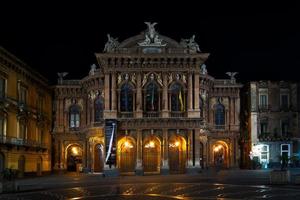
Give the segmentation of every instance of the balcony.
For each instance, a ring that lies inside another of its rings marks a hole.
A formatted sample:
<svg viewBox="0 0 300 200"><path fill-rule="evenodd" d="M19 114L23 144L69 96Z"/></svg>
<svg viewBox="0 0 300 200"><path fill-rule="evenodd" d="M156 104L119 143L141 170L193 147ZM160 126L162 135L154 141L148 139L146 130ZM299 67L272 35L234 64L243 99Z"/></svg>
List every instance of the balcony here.
<svg viewBox="0 0 300 200"><path fill-rule="evenodd" d="M271 107L271 106L266 104L262 104L258 106L259 112L265 112L270 111Z"/></svg>
<svg viewBox="0 0 300 200"><path fill-rule="evenodd" d="M10 145L17 146L30 147L38 149L46 150L47 149L47 145L46 143L42 143L38 141L34 140L23 139L21 138L12 137L4 136L0 136L0 144Z"/></svg>
<svg viewBox="0 0 300 200"><path fill-rule="evenodd" d="M171 118L181 118L186 117L186 112L178 111L172 111L170 114Z"/></svg>
<svg viewBox="0 0 300 200"><path fill-rule="evenodd" d="M133 112L120 112L118 115L119 118L133 118Z"/></svg>
<svg viewBox="0 0 300 200"><path fill-rule="evenodd" d="M160 112L144 112L143 115L143 117L148 118L158 118L160 116L159 113Z"/></svg>

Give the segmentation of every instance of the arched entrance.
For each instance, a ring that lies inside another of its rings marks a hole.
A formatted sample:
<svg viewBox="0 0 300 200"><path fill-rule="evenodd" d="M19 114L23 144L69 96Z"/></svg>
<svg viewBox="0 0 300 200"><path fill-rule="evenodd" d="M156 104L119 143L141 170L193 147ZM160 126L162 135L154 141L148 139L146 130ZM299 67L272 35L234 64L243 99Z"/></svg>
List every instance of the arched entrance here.
<svg viewBox="0 0 300 200"><path fill-rule="evenodd" d="M41 176L42 174L42 157L41 156L37 158L37 176Z"/></svg>
<svg viewBox="0 0 300 200"><path fill-rule="evenodd" d="M103 145L101 144L96 144L94 147L94 172L102 172L103 170L104 165L103 154Z"/></svg>
<svg viewBox="0 0 300 200"><path fill-rule="evenodd" d="M169 139L169 163L170 173L185 173L186 163L186 140L181 136L174 136Z"/></svg>
<svg viewBox="0 0 300 200"><path fill-rule="evenodd" d="M144 139L143 148L143 168L144 172L160 172L161 150L161 144L160 140L156 137L154 136L150 136L150 137L145 140Z"/></svg>
<svg viewBox="0 0 300 200"><path fill-rule="evenodd" d="M23 177L24 176L25 168L25 156L23 155L22 154L19 158L18 163L19 177Z"/></svg>
<svg viewBox="0 0 300 200"><path fill-rule="evenodd" d="M213 157L212 155L213 161L213 165L217 167L226 168L230 167L229 166L228 146L226 142L222 141L217 141L212 147L213 153Z"/></svg>
<svg viewBox="0 0 300 200"><path fill-rule="evenodd" d="M82 149L79 145L75 144L73 145L69 145L71 146L67 147L67 171L73 172L78 171L80 166L82 163Z"/></svg>
<svg viewBox="0 0 300 200"><path fill-rule="evenodd" d="M5 159L4 154L0 152L0 173L2 173L4 169L5 165Z"/></svg>
<svg viewBox="0 0 300 200"><path fill-rule="evenodd" d="M120 170L120 172L133 172L135 171L136 155L136 144L134 139L130 137L126 136L124 137L118 141L118 152L117 156L118 156L117 160L118 162L118 166Z"/></svg>

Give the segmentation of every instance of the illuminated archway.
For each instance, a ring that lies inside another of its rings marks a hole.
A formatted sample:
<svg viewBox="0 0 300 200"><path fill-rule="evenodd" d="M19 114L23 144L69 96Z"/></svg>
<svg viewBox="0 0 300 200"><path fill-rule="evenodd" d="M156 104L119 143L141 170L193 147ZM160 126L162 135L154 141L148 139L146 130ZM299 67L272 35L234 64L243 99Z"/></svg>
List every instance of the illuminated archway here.
<svg viewBox="0 0 300 200"><path fill-rule="evenodd" d="M120 170L120 172L133 172L135 171L136 157L136 144L135 140L131 137L127 136L125 136L118 141L117 149L117 164Z"/></svg>
<svg viewBox="0 0 300 200"><path fill-rule="evenodd" d="M228 168L229 166L229 150L228 146L226 142L220 140L220 141L215 142L212 147L212 162L214 166L220 166L218 167Z"/></svg>
<svg viewBox="0 0 300 200"><path fill-rule="evenodd" d="M181 136L177 135L172 137L169 139L169 163L170 173L185 173L186 163L186 140Z"/></svg>
<svg viewBox="0 0 300 200"><path fill-rule="evenodd" d="M161 143L159 139L157 137L153 136L150 136L144 140L143 145L143 168L144 172L160 172L161 153Z"/></svg>
<svg viewBox="0 0 300 200"><path fill-rule="evenodd" d="M82 164L82 154L83 154L81 146L80 146L76 144L70 144L72 145L68 145L66 149L66 159L67 171L75 171L79 170L77 168L78 165Z"/></svg>
<svg viewBox="0 0 300 200"><path fill-rule="evenodd" d="M103 145L101 144L96 144L94 147L94 172L102 172L103 170L104 165L103 154Z"/></svg>

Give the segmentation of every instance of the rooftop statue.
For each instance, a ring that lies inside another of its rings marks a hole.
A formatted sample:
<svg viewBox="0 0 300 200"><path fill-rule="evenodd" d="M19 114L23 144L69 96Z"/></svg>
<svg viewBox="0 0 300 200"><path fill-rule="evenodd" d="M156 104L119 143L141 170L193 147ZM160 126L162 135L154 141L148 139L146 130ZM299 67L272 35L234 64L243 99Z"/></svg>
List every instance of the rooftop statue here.
<svg viewBox="0 0 300 200"><path fill-rule="evenodd" d="M202 64L200 69L200 73L204 75L208 73L207 72L206 65L204 64Z"/></svg>
<svg viewBox="0 0 300 200"><path fill-rule="evenodd" d="M106 52L113 52L117 49L119 45L118 38L114 38L109 35L111 34L107 34L108 40L106 43L103 51Z"/></svg>
<svg viewBox="0 0 300 200"><path fill-rule="evenodd" d="M151 46L155 47L166 46L166 44L162 44L162 39L159 38L159 36L154 27L157 23L155 22L153 23L149 22L145 22L145 23L148 27L147 31L145 33L145 40L137 44L140 46Z"/></svg>
<svg viewBox="0 0 300 200"><path fill-rule="evenodd" d="M201 51L198 44L195 41L195 35L194 35L189 39L181 39L180 45L181 44L184 48L188 48L188 49L193 51L194 52L201 52Z"/></svg>
<svg viewBox="0 0 300 200"><path fill-rule="evenodd" d="M59 72L57 73L58 77L58 84L62 84L63 80L63 76L64 77L69 73L67 72Z"/></svg>
<svg viewBox="0 0 300 200"><path fill-rule="evenodd" d="M94 75L96 70L96 65L94 64L92 64L91 67L89 74L90 75Z"/></svg>
<svg viewBox="0 0 300 200"><path fill-rule="evenodd" d="M231 83L235 83L235 79L236 81L235 76L235 75L239 73L237 72L226 72L226 74L230 77Z"/></svg>

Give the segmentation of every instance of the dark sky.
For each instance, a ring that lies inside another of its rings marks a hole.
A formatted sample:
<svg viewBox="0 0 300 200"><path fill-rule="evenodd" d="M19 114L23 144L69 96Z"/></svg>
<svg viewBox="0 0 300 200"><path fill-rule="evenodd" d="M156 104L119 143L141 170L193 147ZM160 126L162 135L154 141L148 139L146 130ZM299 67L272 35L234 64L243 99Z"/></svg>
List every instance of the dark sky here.
<svg viewBox="0 0 300 200"><path fill-rule="evenodd" d="M160 34L168 36L178 41L182 38L188 38L195 33L201 51L211 53L207 63L208 73L217 78L224 78L227 71L239 71L237 78L241 81L266 79L277 80L299 80L297 70L300 65L300 19L300 6L292 4L288 5L279 4L275 5L259 4L240 5L214 2L210 4L204 4L201 0L197 4L186 1L179 3L172 1L168 4L160 2L148 1L141 1L134 4L116 3L105 4L83 5L83 1L77 3L73 1L67 4L47 4L43 1L41 5L35 3L31 5L16 3L1 5L1 21L0 44L32 67L36 69L49 79L51 83L55 83L57 77L56 72L61 71L69 71L68 78L81 78L87 75L91 64L96 62L94 52L101 52L107 39L106 34L109 33L121 41L137 34L146 29L145 21L157 21L156 29Z"/></svg>

